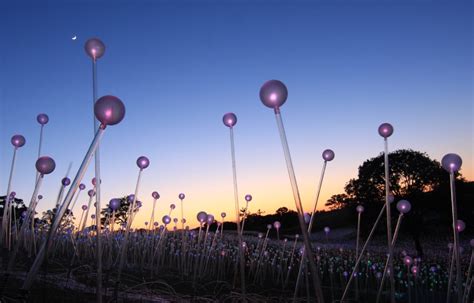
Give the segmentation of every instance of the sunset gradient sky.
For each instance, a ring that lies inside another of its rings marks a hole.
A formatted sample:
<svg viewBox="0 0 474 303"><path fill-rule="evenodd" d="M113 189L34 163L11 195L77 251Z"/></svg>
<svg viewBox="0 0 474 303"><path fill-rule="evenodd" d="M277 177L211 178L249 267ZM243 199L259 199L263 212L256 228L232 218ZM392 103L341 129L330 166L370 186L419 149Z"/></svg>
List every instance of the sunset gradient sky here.
<svg viewBox="0 0 474 303"><path fill-rule="evenodd" d="M366 159L377 156L383 150L383 140L376 132L381 122L390 122L396 130L389 140L389 150L408 148L425 152L438 161L448 152L458 153L464 161L461 173L469 180L474 180L473 137L473 9L471 1L191 1L173 1L49 1L34 5L21 1L2 1L0 5L0 34L2 41L0 56L0 194L5 194L12 153L11 136L18 133L26 136L27 144L19 150L12 187L19 197L29 201L34 187L34 167L40 128L35 116L42 112L49 114L50 121L45 128L43 154L52 156L57 162L56 172L46 176L41 192L45 198L37 208L41 212L54 206L61 179L72 161L71 178L75 174L92 139L91 63L82 48L87 38L98 37L107 45L106 54L98 61L99 95L113 94L122 99L128 109L123 123L107 128L101 147L103 205L113 198L133 193L138 172L135 160L142 155L149 157L151 165L143 174L139 197L144 203L135 223L141 225L148 220L151 210L151 192L157 190L161 196L156 208L160 220L172 202L179 205L178 193L185 192L185 215L190 226L196 226L196 212L204 210L217 216L224 210L234 220L232 173L228 130L221 122L223 114L232 110L239 117L235 130L238 183L241 200L248 192L254 196L249 211L263 210L270 214L281 206L295 208L273 112L261 104L258 94L261 85L268 79L279 79L288 86L289 96L282 113L305 209L311 210L323 162L321 154L325 148L333 148L337 157L328 164L318 209L333 194L341 193L346 182L356 176L358 166ZM92 165L83 181L90 189L93 172ZM76 209L88 201L84 192Z"/></svg>

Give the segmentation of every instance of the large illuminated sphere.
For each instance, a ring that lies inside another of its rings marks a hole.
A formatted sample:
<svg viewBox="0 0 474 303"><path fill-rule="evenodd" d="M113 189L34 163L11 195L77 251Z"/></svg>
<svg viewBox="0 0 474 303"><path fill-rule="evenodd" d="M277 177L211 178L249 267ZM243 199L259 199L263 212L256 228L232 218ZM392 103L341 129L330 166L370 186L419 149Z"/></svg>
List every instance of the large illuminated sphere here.
<svg viewBox="0 0 474 303"><path fill-rule="evenodd" d="M281 226L281 223L279 221L275 221L273 224L273 227L278 230Z"/></svg>
<svg viewBox="0 0 474 303"><path fill-rule="evenodd" d="M157 191L153 191L155 192L152 192L152 197L155 199L159 199L160 197L159 193Z"/></svg>
<svg viewBox="0 0 474 303"><path fill-rule="evenodd" d="M462 160L460 156L456 154L452 153L448 153L450 154L447 154L443 157L441 162L442 166L447 172L452 173L458 172L462 165Z"/></svg>
<svg viewBox="0 0 474 303"><path fill-rule="evenodd" d="M287 99L288 91L284 83L278 80L269 80L263 84L260 90L260 98L263 104L270 108L277 109L283 105Z"/></svg>
<svg viewBox="0 0 474 303"><path fill-rule="evenodd" d="M92 38L92 39L87 40L84 47L86 52L88 56L95 60L101 58L103 55L105 51L105 47L104 43L100 40L96 38Z"/></svg>
<svg viewBox="0 0 474 303"><path fill-rule="evenodd" d="M404 214L408 213L411 209L411 205L409 201L405 200L400 200L397 204L397 206L396 206L399 212Z"/></svg>
<svg viewBox="0 0 474 303"><path fill-rule="evenodd" d="M44 175L49 174L54 171L54 170L56 166L55 162L51 157L45 156L41 156L43 157L38 158L35 165L37 170L39 173Z"/></svg>
<svg viewBox="0 0 474 303"><path fill-rule="evenodd" d="M148 158L144 156L140 156L137 160L136 162L137 166L141 169L145 169L149 166L150 162Z"/></svg>
<svg viewBox="0 0 474 303"><path fill-rule="evenodd" d="M390 137L393 133L394 130L392 125L389 123L384 123L379 126L378 131L379 135L385 138L386 138Z"/></svg>
<svg viewBox="0 0 474 303"><path fill-rule="evenodd" d="M457 232L461 232L464 231L464 230L466 226L464 221L462 220L457 220L456 228Z"/></svg>
<svg viewBox="0 0 474 303"><path fill-rule="evenodd" d="M197 215L197 219L200 223L204 223L202 222L206 221L207 217L207 213L203 211L202 211L198 213Z"/></svg>
<svg viewBox="0 0 474 303"><path fill-rule="evenodd" d="M12 145L16 147L16 148L20 148L20 147L24 146L24 145L26 141L24 136L20 135L14 135L13 137L12 135L11 141Z"/></svg>
<svg viewBox="0 0 474 303"><path fill-rule="evenodd" d="M359 214L360 213L364 212L364 206L360 205L359 204L356 208L356 210Z"/></svg>
<svg viewBox="0 0 474 303"><path fill-rule="evenodd" d="M63 186L67 186L70 185L71 181L68 177L64 177L66 178L63 178L61 182Z"/></svg>
<svg viewBox="0 0 474 303"><path fill-rule="evenodd" d="M206 220L208 224L212 224L214 221L214 216L211 214L207 214L206 219Z"/></svg>
<svg viewBox="0 0 474 303"><path fill-rule="evenodd" d="M94 112L96 117L104 126L117 124L122 121L125 115L126 110L124 105L122 101L118 98L110 95L107 95L102 97L97 100L94 106Z"/></svg>
<svg viewBox="0 0 474 303"><path fill-rule="evenodd" d="M116 198L110 200L109 205L110 209L114 210L114 211L118 209L119 208L121 204L121 200Z"/></svg>
<svg viewBox="0 0 474 303"><path fill-rule="evenodd" d="M164 216L163 216L162 220L163 224L167 225L168 224L172 221L171 220L170 216L166 215Z"/></svg>
<svg viewBox="0 0 474 303"><path fill-rule="evenodd" d="M248 202L252 201L252 196L250 194L246 194L248 195L245 195L245 200Z"/></svg>
<svg viewBox="0 0 474 303"><path fill-rule="evenodd" d="M37 115L37 122L42 125L44 125L48 123L49 122L49 118L47 114L42 113Z"/></svg>
<svg viewBox="0 0 474 303"><path fill-rule="evenodd" d="M223 120L224 125L230 128L232 128L237 122L237 118L235 114L230 112L225 114L224 113Z"/></svg>
<svg viewBox="0 0 474 303"><path fill-rule="evenodd" d="M180 193L178 197L179 197L180 201L181 200L185 199L185 194L184 193Z"/></svg>
<svg viewBox="0 0 474 303"><path fill-rule="evenodd" d="M331 149L327 149L323 151L322 156L325 161L332 161L334 159L335 155L334 151L331 150Z"/></svg>

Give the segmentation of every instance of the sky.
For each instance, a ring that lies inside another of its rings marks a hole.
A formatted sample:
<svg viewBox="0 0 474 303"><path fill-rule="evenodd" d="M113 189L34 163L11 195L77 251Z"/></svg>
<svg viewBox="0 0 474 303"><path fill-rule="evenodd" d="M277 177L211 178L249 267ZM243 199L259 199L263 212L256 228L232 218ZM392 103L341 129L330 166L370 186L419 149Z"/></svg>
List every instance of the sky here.
<svg viewBox="0 0 474 303"><path fill-rule="evenodd" d="M229 131L222 123L223 113L234 112L239 119L234 129L238 186L241 206L247 193L254 196L248 210L272 213L281 206L295 208L274 114L259 101L259 89L266 80L275 79L284 81L290 94L281 110L305 211L311 211L323 163L321 152L329 147L335 151L335 159L328 163L318 208L323 210L325 202L331 195L341 193L347 181L357 176L358 165L383 152L383 140L376 132L382 122L391 122L395 130L389 141L389 150L408 148L424 152L438 161L447 153L458 153L463 159L462 174L469 180L474 180L473 137L473 5L471 1L372 1L368 0L314 1L239 0L207 1L47 1L34 3L8 0L0 2L0 115L0 192L5 195L13 150L10 139L15 133L26 136L26 145L18 151L11 188L28 203L33 192L40 125L35 121L38 113L47 113L51 121L44 128L43 154L54 158L57 165L53 173L46 176L40 191L44 198L38 207L38 213L54 207L62 179L71 165L69 176L74 177L93 137L91 59L85 55L84 44L88 38L99 37L106 45L106 53L98 62L98 95L115 95L125 103L126 115L122 123L107 128L100 146L102 179L102 203L134 192L138 174L136 159L143 155L150 159L151 165L143 171L138 197L144 203L133 225L138 226L149 220L152 206L151 192L157 190L161 195L156 208L158 222L173 202L177 207L171 217L180 217L178 193L185 193L184 212L190 226L196 226L196 212L203 210L216 215L226 211L228 220L235 218ZM90 190L94 169L91 165L83 181ZM76 207L76 217L80 216L79 206L87 203L87 196L83 192Z"/></svg>

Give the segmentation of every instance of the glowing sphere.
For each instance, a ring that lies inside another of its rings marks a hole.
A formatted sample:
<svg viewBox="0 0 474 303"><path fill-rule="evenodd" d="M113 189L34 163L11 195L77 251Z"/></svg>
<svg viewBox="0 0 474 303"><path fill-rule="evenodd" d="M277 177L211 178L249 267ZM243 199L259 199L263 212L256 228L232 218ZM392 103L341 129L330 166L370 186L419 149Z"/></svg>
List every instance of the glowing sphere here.
<svg viewBox="0 0 474 303"><path fill-rule="evenodd" d="M176 223L178 222L178 218L173 218L173 222Z"/></svg>
<svg viewBox="0 0 474 303"><path fill-rule="evenodd" d="M160 197L159 193L155 191L153 192L152 193L152 197L155 199L159 199Z"/></svg>
<svg viewBox="0 0 474 303"><path fill-rule="evenodd" d="M85 184L81 183L79 186L80 191L81 190L84 190L86 188Z"/></svg>
<svg viewBox="0 0 474 303"><path fill-rule="evenodd" d="M394 202L395 201L395 197L391 194L389 194L388 197L388 201L390 204Z"/></svg>
<svg viewBox="0 0 474 303"><path fill-rule="evenodd" d="M250 194L246 194L248 195L245 195L245 200L248 202L252 201L252 196Z"/></svg>
<svg viewBox="0 0 474 303"><path fill-rule="evenodd" d="M412 266L411 269L412 274L416 275L418 272L418 267L416 266Z"/></svg>
<svg viewBox="0 0 474 303"><path fill-rule="evenodd" d="M263 233L258 233L258 238L261 238L259 239L263 238Z"/></svg>
<svg viewBox="0 0 474 303"><path fill-rule="evenodd" d="M378 131L379 135L385 138L386 138L390 137L393 133L394 130L392 125L389 123L384 123L379 126Z"/></svg>
<svg viewBox="0 0 474 303"><path fill-rule="evenodd" d="M120 209L121 201L121 200L116 198L109 200L109 205L110 209L114 210L114 211L118 209L119 207Z"/></svg>
<svg viewBox="0 0 474 303"><path fill-rule="evenodd" d="M408 213L411 209L411 205L409 201L405 200L400 200L397 204L397 208L400 213L404 214Z"/></svg>
<svg viewBox="0 0 474 303"><path fill-rule="evenodd" d="M411 265L413 263L413 259L409 256L405 256L403 260L406 265Z"/></svg>
<svg viewBox="0 0 474 303"><path fill-rule="evenodd" d="M55 162L51 157L45 156L41 156L43 157L38 158L35 165L37 170L39 173L44 175L49 174L54 171L54 170L56 166Z"/></svg>
<svg viewBox="0 0 474 303"><path fill-rule="evenodd" d="M450 154L447 154L443 157L441 162L443 167L447 172L452 173L459 171L462 165L462 160L460 156L456 154L452 153L448 153Z"/></svg>
<svg viewBox="0 0 474 303"><path fill-rule="evenodd" d="M198 213L197 215L197 219L200 223L204 223L202 222L206 221L207 217L207 213L203 211L202 211Z"/></svg>
<svg viewBox="0 0 474 303"><path fill-rule="evenodd" d="M42 195L38 195L37 199L38 197L38 201L39 200L43 199L43 196Z"/></svg>
<svg viewBox="0 0 474 303"><path fill-rule="evenodd" d="M132 203L135 198L135 195L133 194L131 194L127 196L127 201L130 203Z"/></svg>
<svg viewBox="0 0 474 303"><path fill-rule="evenodd" d="M186 223L186 219L184 218L183 217L181 221L184 225Z"/></svg>
<svg viewBox="0 0 474 303"><path fill-rule="evenodd" d="M92 39L87 40L84 47L87 55L93 59L94 60L98 59L102 57L105 51L105 47L104 43L100 40L96 38L92 38Z"/></svg>
<svg viewBox="0 0 474 303"><path fill-rule="evenodd" d="M176 206L174 205L176 204L170 204L170 209L174 210Z"/></svg>
<svg viewBox="0 0 474 303"><path fill-rule="evenodd" d="M87 210L88 206L86 205L82 205L82 207L81 207L83 211Z"/></svg>
<svg viewBox="0 0 474 303"><path fill-rule="evenodd" d="M356 210L359 214L360 213L364 212L365 208L364 210L364 206L360 205L359 204L356 208Z"/></svg>
<svg viewBox="0 0 474 303"><path fill-rule="evenodd" d="M284 83L278 80L269 80L263 84L260 90L260 98L263 104L270 108L277 109L283 105L287 99L288 91Z"/></svg>
<svg viewBox="0 0 474 303"><path fill-rule="evenodd" d="M461 232L464 231L464 230L466 226L464 221L462 220L457 220L456 228L457 232Z"/></svg>
<svg viewBox="0 0 474 303"><path fill-rule="evenodd" d="M11 142L14 147L18 148L23 147L26 141L24 136L20 135L15 135L11 137Z"/></svg>
<svg viewBox="0 0 474 303"><path fill-rule="evenodd" d="M311 215L308 213L304 213L304 220L306 224L309 224L311 219Z"/></svg>
<svg viewBox="0 0 474 303"><path fill-rule="evenodd" d="M150 162L148 158L144 156L140 156L137 160L136 162L137 166L141 169L145 169L149 166Z"/></svg>
<svg viewBox="0 0 474 303"><path fill-rule="evenodd" d="M185 199L185 194L184 193L180 193L178 197L181 201L182 200Z"/></svg>
<svg viewBox="0 0 474 303"><path fill-rule="evenodd" d="M91 217L93 219L97 218L96 217L95 214L92 214Z"/></svg>
<svg viewBox="0 0 474 303"><path fill-rule="evenodd" d="M281 223L279 221L275 221L273 224L274 228L278 230L281 226Z"/></svg>
<svg viewBox="0 0 474 303"><path fill-rule="evenodd" d="M226 217L226 213L224 212L222 212L221 215L222 218L225 218Z"/></svg>
<svg viewBox="0 0 474 303"><path fill-rule="evenodd" d="M124 105L122 101L118 98L110 95L107 95L102 97L97 100L94 106L94 112L96 117L104 126L117 124L122 121L125 115L126 110Z"/></svg>
<svg viewBox="0 0 474 303"><path fill-rule="evenodd" d="M207 214L206 220L208 224L212 224L214 221L214 216L211 214Z"/></svg>
<svg viewBox="0 0 474 303"><path fill-rule="evenodd" d="M156 228L159 224L158 222L154 222L153 224Z"/></svg>
<svg viewBox="0 0 474 303"><path fill-rule="evenodd" d="M267 229L271 229L272 227L272 225L271 224L267 224Z"/></svg>
<svg viewBox="0 0 474 303"><path fill-rule="evenodd" d="M224 125L230 128L232 128L237 122L237 118L235 114L233 113L225 113L223 117L223 121Z"/></svg>
<svg viewBox="0 0 474 303"><path fill-rule="evenodd" d="M95 191L92 189L88 191L88 196L91 197L95 195Z"/></svg>
<svg viewBox="0 0 474 303"><path fill-rule="evenodd" d="M68 177L64 177L66 178L63 178L61 182L63 186L67 186L70 185L71 181Z"/></svg>
<svg viewBox="0 0 474 303"><path fill-rule="evenodd" d="M324 226L324 231L326 234L330 232L330 228L326 226L325 228Z"/></svg>
<svg viewBox="0 0 474 303"><path fill-rule="evenodd" d="M172 221L171 220L170 216L166 215L164 216L163 216L162 220L163 224L167 225L168 224Z"/></svg>
<svg viewBox="0 0 474 303"><path fill-rule="evenodd" d="M323 151L322 156L325 161L332 161L334 159L335 155L334 151L331 150L331 149L327 149Z"/></svg>
<svg viewBox="0 0 474 303"><path fill-rule="evenodd" d="M37 122L42 125L44 125L48 123L49 122L49 118L47 114L42 113L37 115Z"/></svg>
<svg viewBox="0 0 474 303"><path fill-rule="evenodd" d="M93 186L96 186L97 185L97 181L95 177L94 177L91 182ZM101 182L100 183L101 185Z"/></svg>

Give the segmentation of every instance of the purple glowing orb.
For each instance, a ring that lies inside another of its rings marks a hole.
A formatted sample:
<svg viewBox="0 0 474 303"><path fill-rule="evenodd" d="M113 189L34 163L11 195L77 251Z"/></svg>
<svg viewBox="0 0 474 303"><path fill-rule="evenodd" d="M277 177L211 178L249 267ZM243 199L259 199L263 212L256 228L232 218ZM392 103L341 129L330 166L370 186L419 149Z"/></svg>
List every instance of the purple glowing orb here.
<svg viewBox="0 0 474 303"><path fill-rule="evenodd" d="M157 191L153 191L155 192L152 192L152 197L155 199L159 199L160 197L159 193Z"/></svg>
<svg viewBox="0 0 474 303"><path fill-rule="evenodd" d="M394 130L392 125L389 123L384 123L379 126L378 131L379 135L383 137L383 138L387 138L391 136L392 135Z"/></svg>
<svg viewBox="0 0 474 303"><path fill-rule="evenodd" d="M137 160L136 162L137 166L141 169L145 169L149 166L150 162L148 158L144 156L140 156Z"/></svg>
<svg viewBox="0 0 474 303"><path fill-rule="evenodd" d="M71 181L68 177L64 177L66 178L63 178L61 182L63 186L67 186L70 185Z"/></svg>
<svg viewBox="0 0 474 303"><path fill-rule="evenodd" d="M112 209L114 211L118 209L119 208L121 204L121 200L116 198L110 200L109 205L110 209Z"/></svg>
<svg viewBox="0 0 474 303"><path fill-rule="evenodd" d="M260 98L263 104L270 108L277 109L283 105L287 101L288 91L284 83L278 80L269 80L263 84L260 90Z"/></svg>
<svg viewBox="0 0 474 303"><path fill-rule="evenodd" d="M441 162L443 167L447 172L452 173L458 172L462 165L462 158L458 155L454 153L451 153L447 154L443 157Z"/></svg>
<svg viewBox="0 0 474 303"><path fill-rule="evenodd" d="M409 201L405 200L400 200L397 204L397 208L400 213L404 214L408 213L411 209L411 205Z"/></svg>
<svg viewBox="0 0 474 303"><path fill-rule="evenodd" d="M223 117L223 121L224 125L230 128L232 128L237 122L237 118L235 114L233 113L225 113Z"/></svg>
<svg viewBox="0 0 474 303"><path fill-rule="evenodd" d="M18 148L23 147L26 141L24 136L20 135L15 135L11 137L11 142L14 147Z"/></svg>
<svg viewBox="0 0 474 303"><path fill-rule="evenodd" d="M41 156L43 157L38 158L35 165L38 172L43 175L49 174L54 171L56 165L54 160L50 157L46 156Z"/></svg>
<svg viewBox="0 0 474 303"><path fill-rule="evenodd" d="M86 188L85 184L81 183L79 186L80 191L81 190L84 190Z"/></svg>
<svg viewBox="0 0 474 303"><path fill-rule="evenodd" d="M200 223L204 223L202 222L206 221L207 217L207 213L203 211L202 211L198 213L197 215L197 219Z"/></svg>
<svg viewBox="0 0 474 303"><path fill-rule="evenodd" d="M92 38L92 39L87 40L84 47L87 54L90 57L94 60L98 59L102 57L105 51L105 47L104 43L100 40L96 38Z"/></svg>
<svg viewBox="0 0 474 303"><path fill-rule="evenodd" d="M330 149L327 149L323 151L322 156L324 160L325 161L332 161L334 159L335 155L334 151Z"/></svg>
<svg viewBox="0 0 474 303"><path fill-rule="evenodd" d="M246 194L248 195L245 195L245 200L248 202L252 201L252 196L250 194Z"/></svg>
<svg viewBox="0 0 474 303"><path fill-rule="evenodd" d="M184 193L180 193L178 197L180 200L184 200L185 198L185 194Z"/></svg>
<svg viewBox="0 0 474 303"><path fill-rule="evenodd" d="M125 115L126 110L124 105L122 101L118 98L110 95L106 95L98 99L94 106L94 112L96 117L101 123L104 127L108 125L113 125L117 124L122 121Z"/></svg>
<svg viewBox="0 0 474 303"><path fill-rule="evenodd" d="M37 122L42 125L44 125L48 123L49 122L49 118L47 114L42 113L37 115Z"/></svg>

